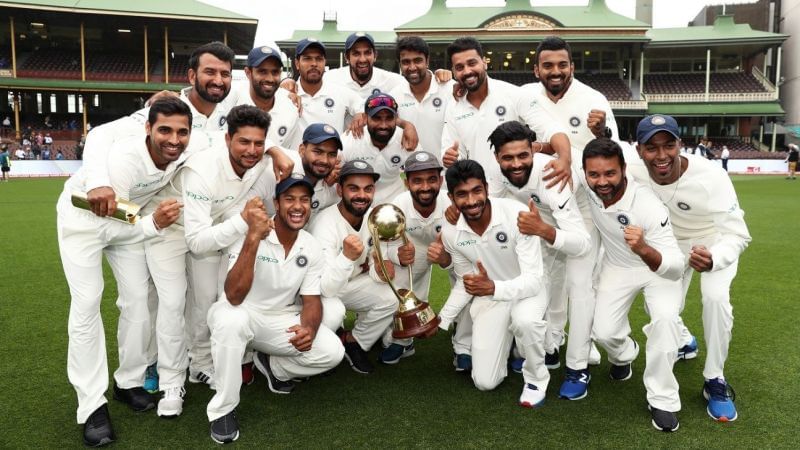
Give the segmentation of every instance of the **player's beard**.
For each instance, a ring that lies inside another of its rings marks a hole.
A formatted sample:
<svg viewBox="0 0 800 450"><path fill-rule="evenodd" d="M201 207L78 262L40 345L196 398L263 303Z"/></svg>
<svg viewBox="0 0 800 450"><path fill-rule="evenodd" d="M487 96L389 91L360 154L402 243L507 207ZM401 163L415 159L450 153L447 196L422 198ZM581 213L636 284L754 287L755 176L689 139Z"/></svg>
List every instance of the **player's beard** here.
<svg viewBox="0 0 800 450"><path fill-rule="evenodd" d="M572 74L567 74L557 77L548 77L545 83L545 87L549 93L553 96L557 96L566 91L571 84L572 78ZM562 78L563 80L560 84L551 86L548 80Z"/></svg>
<svg viewBox="0 0 800 450"><path fill-rule="evenodd" d="M373 67L369 65L368 71L361 73L353 66L351 66L350 71L353 76L361 83L365 83L371 79L373 74Z"/></svg>
<svg viewBox="0 0 800 450"><path fill-rule="evenodd" d="M467 221L476 221L481 219L486 207L486 200L482 200L473 204L464 205L459 208L459 210Z"/></svg>
<svg viewBox="0 0 800 450"><path fill-rule="evenodd" d="M356 217L363 217L371 205L373 199L365 197L357 197L349 198L343 195L342 200L344 206L347 211ZM358 201L360 200L364 201L364 206L358 205L358 206L353 204L354 201Z"/></svg>
<svg viewBox="0 0 800 450"><path fill-rule="evenodd" d="M227 96L230 90L230 86L226 86L223 82L222 87L223 93L220 95L213 95L207 90L207 86L212 83L208 83L203 87L199 82L199 78L196 78L194 85L194 88L200 97L206 101L210 103L219 103L223 101Z"/></svg>
<svg viewBox="0 0 800 450"><path fill-rule="evenodd" d="M273 99L276 92L279 87L277 83L262 83L255 81L251 82L252 87L257 96L264 100L269 100Z"/></svg>
<svg viewBox="0 0 800 450"><path fill-rule="evenodd" d="M306 83L311 84L318 84L322 82L322 72L318 70L315 69L315 71L314 78L312 78L308 75L311 75L310 70L305 72L307 73L301 75L301 80Z"/></svg>
<svg viewBox="0 0 800 450"><path fill-rule="evenodd" d="M626 179L623 177L619 183L615 185L610 184L602 185L595 185L591 187L592 191L602 200L605 202L609 202L615 199L620 192L625 188L626 184ZM605 189L602 193L597 191Z"/></svg>
<svg viewBox="0 0 800 450"><path fill-rule="evenodd" d="M417 85L421 84L426 80L427 76L427 68L420 70L415 70L404 73L403 75L410 85Z"/></svg>
<svg viewBox="0 0 800 450"><path fill-rule="evenodd" d="M530 165L523 165L521 168L523 173L519 174L514 173L515 169L511 168L507 169L501 169L502 173L509 182L517 188L521 188L527 184L529 180L532 170L532 164Z"/></svg>
<svg viewBox="0 0 800 450"><path fill-rule="evenodd" d="M368 132L372 140L379 143L384 145L388 143L394 135L396 128L372 128L368 127ZM379 131L386 131L386 133L379 133Z"/></svg>
<svg viewBox="0 0 800 450"><path fill-rule="evenodd" d="M438 192L432 188L427 190L423 190L409 191L412 198L413 198L414 202L418 204L422 207L429 207L435 204L438 196ZM424 194L429 194L429 198L424 200L420 196Z"/></svg>
<svg viewBox="0 0 800 450"><path fill-rule="evenodd" d="M317 180L326 178L331 172L333 168L329 166L324 168L319 165L314 165L310 164L307 160L303 160L302 163L306 175L316 178Z"/></svg>
<svg viewBox="0 0 800 450"><path fill-rule="evenodd" d="M460 86L470 92L474 92L480 89L481 87L486 81L487 76L485 70L475 74L477 78L476 82L472 85L468 85L466 81L465 81L468 77L473 75L473 73L458 80Z"/></svg>

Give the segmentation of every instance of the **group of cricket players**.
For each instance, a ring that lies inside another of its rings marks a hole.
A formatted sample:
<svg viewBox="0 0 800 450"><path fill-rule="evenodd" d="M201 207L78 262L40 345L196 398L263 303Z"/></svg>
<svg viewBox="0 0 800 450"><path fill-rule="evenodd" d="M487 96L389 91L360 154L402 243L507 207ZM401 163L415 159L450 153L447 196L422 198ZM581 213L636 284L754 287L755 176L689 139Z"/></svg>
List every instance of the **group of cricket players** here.
<svg viewBox="0 0 800 450"><path fill-rule="evenodd" d="M345 42L346 67L328 70L325 44L311 37L298 42L292 64L296 79L281 80L283 64L279 50L263 45L248 52L245 84L231 83L234 52L219 41L197 47L189 61L189 86L178 93L158 93L142 111L96 127L87 136L83 167L68 180L57 204L57 227L61 258L70 292L68 376L78 395L77 423L84 424L84 444L97 447L117 440L107 407L108 365L100 305L103 291L102 258L106 257L117 283L119 367L113 373L113 397L136 411L155 409L159 417L181 415L186 382L207 384L215 392L207 407L211 439L222 444L239 438L237 412L242 384L253 383L255 369L265 377L272 393L289 395L301 381L333 370L344 359L357 373L370 374L376 362L391 365L415 354L415 340L392 337L392 324L398 301L389 281L427 301L433 264L449 273L450 292L439 313L439 330L452 336L454 370L470 375L477 390L493 390L513 371L522 374L521 407L543 407L552 370L566 364L558 398L585 399L602 347L610 366L609 377L619 383L629 380L642 344L645 352L643 379L653 426L662 431L677 431L681 402L673 364L698 356L698 342L680 319L693 273L699 271L705 352L703 393L710 418L723 422L737 419L733 390L724 377L733 321L730 286L750 237L730 179L714 162L683 153L678 123L667 115L651 115L638 122L634 145L621 140L607 98L573 77L570 46L558 37L546 37L536 48L534 73L539 81L519 87L488 76L481 43L470 37L458 38L447 47L448 70L429 70L429 46L419 37L400 37L396 47L401 75L374 66L377 53L371 35L355 32ZM367 221L372 208L390 202L404 212L406 242L373 239ZM633 340L628 315L634 299L641 291L650 320L644 327L645 343ZM141 207L136 216L118 220L131 203ZM75 195L87 196L89 208L75 206ZM347 311L356 314L351 330L343 326Z"/></svg>

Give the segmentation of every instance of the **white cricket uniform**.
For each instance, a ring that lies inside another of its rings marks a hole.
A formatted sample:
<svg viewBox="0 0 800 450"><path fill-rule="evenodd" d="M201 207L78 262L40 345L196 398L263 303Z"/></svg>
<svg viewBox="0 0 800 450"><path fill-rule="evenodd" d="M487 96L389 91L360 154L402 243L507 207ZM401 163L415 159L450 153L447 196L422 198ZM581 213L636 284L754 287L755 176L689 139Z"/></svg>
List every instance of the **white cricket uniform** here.
<svg viewBox="0 0 800 450"><path fill-rule="evenodd" d="M673 231L685 259L685 270L683 276L683 303L692 279L693 270L688 263L689 254L693 245L703 245L712 253L713 269L700 274L700 288L702 297L704 334L707 352L703 375L707 380L723 376L724 364L727 358L731 337L733 322L732 307L730 301L730 285L737 272L738 259L751 240L734 188L726 172L705 158L691 155L682 155L688 162L687 169L676 182L668 185L660 185L650 182L649 175L644 167L631 171L637 179L647 179L653 189L669 210ZM680 320L682 330L681 345L689 344L692 335Z"/></svg>
<svg viewBox="0 0 800 450"><path fill-rule="evenodd" d="M239 213L248 199L246 195L254 182L265 170L267 164L264 159L240 178L232 169L227 148L215 143L214 147L188 158L183 168L171 185L158 195L167 197L180 196L184 206L176 228L162 237L146 243L147 260L159 297L156 331L158 346L158 364L161 389L182 386L188 364L184 329L190 338L189 355L193 369L208 372L213 368L210 351L209 331L206 321L207 311L218 296L220 272L220 251L237 241L247 231L247 225ZM185 325L184 310L189 325Z"/></svg>
<svg viewBox="0 0 800 450"><path fill-rule="evenodd" d="M445 120L445 112L448 104L453 98L453 90L454 80L440 85L433 75L429 87L421 102L412 94L409 83L404 83L393 89L389 94L398 102L398 116L402 119L411 123L415 126L419 137L419 147L431 153L440 159L442 136Z"/></svg>
<svg viewBox="0 0 800 450"><path fill-rule="evenodd" d="M296 140L302 138L302 131L297 132L299 117L298 109L289 97L290 91L280 88L275 91L273 108L268 113L271 119L267 135L267 139L276 146L296 149ZM242 83L235 83L231 90L231 94L226 97L224 105L227 110L235 106L245 105L256 106L250 94L250 82Z"/></svg>
<svg viewBox="0 0 800 450"><path fill-rule="evenodd" d="M108 387L108 367L103 326L100 310L103 289L102 258L105 254L117 282L120 314L118 326L119 367L114 374L116 385L125 389L143 386L145 370L149 363L148 345L151 339L151 326L148 308L148 290L142 288L150 283L142 241L158 234L151 215L146 215L132 225L96 216L91 212L72 206L70 197L74 191L87 191L88 170L85 165L67 181L57 204L57 226L60 254L71 297L68 327L69 340L67 369L69 378L78 395L77 422L84 423L90 414L107 401L103 396ZM159 189L168 183L183 160L183 156L162 170L155 166L142 137L115 142L108 152L115 156L108 161L104 174L107 186L111 186L119 196L142 206L147 204Z"/></svg>
<svg viewBox="0 0 800 450"><path fill-rule="evenodd" d="M519 212L527 210L525 206L512 199L490 198L491 210L491 221L482 236L474 233L462 214L455 226L445 222L442 231L442 241L453 260L456 282L439 314L441 318L440 328L447 329L463 308L471 302L470 313L473 322L471 351L473 364L472 379L478 390L491 390L501 383L507 374L507 358L514 339L526 360L523 366L524 382L535 385L542 392L546 391L550 376L544 364L544 339L546 331L545 315L548 302L544 286L540 239L520 233L516 223ZM474 297L466 292L463 279L464 275L478 273L476 261L481 262L495 286L494 296Z"/></svg>
<svg viewBox="0 0 800 450"><path fill-rule="evenodd" d="M378 67L373 67L372 77L363 86L353 80L350 70L350 66L347 65L342 67L326 71L323 76L323 83L334 83L345 88L359 97L362 103L370 96L379 92L388 93L398 86L407 82L403 76L397 73L387 71Z"/></svg>
<svg viewBox="0 0 800 450"><path fill-rule="evenodd" d="M375 195L372 204L377 205L390 201L406 190L401 175L403 166L407 158L414 150L406 150L401 146L402 136L402 129L396 127L393 136L384 148L380 149L373 144L370 136L365 125L361 139L349 134L345 135L342 140L343 146L342 156L343 162L355 160L361 160L369 163L380 177L375 184Z"/></svg>
<svg viewBox="0 0 800 450"><path fill-rule="evenodd" d="M605 250L602 266L597 284L596 305L592 336L607 350L609 362L616 365L626 365L636 359L639 348L629 336L631 331L628 319L628 313L637 294L643 291L646 310L650 317L650 322L642 328L647 337L644 379L648 403L655 408L673 412L680 410L678 383L672 370L677 354L680 333L678 319L681 301L681 277L683 270L683 257L675 239L669 220L669 213L650 189L635 182L632 177L628 177L626 191L616 203L605 208L601 200L590 191L591 211ZM624 238L624 228L627 224L642 227L646 243L661 254L662 263L654 273L628 246Z"/></svg>
<svg viewBox="0 0 800 450"><path fill-rule="evenodd" d="M259 243L253 269L254 273L252 285L241 305L233 306L222 291L220 298L208 311L208 322L211 329L212 355L214 361L216 392L207 406L207 418L212 421L229 413L238 406L242 381L241 362L246 350L251 348L269 355L270 369L277 378L284 381L320 374L338 365L344 356L344 347L333 331L323 326L318 328L310 350L303 352L296 349L288 340L295 334L286 331L291 327L301 324L302 296L320 296L320 278L325 268L320 244L306 231L300 230L297 239L287 254L274 231ZM235 265L244 242L244 238L226 250L229 270Z"/></svg>
<svg viewBox="0 0 800 450"><path fill-rule="evenodd" d="M589 253L592 247L590 235L587 231L573 194L568 189L558 192L558 185L548 189L543 179L545 166L555 158L536 152L533 156L531 172L527 184L519 188L510 183L504 175L500 183L492 184L502 186L500 190L489 192L490 196L516 199L527 207L529 200L533 201L544 222L556 228L556 237L552 245L544 241L542 249L546 287L549 300L548 313L548 331L545 342L545 351L552 352L558 348L563 336L567 313L565 275L567 269ZM594 296L590 285L571 291L569 312L570 322L570 339L567 347L566 362L568 367L582 369L586 367L590 347L592 322L594 307Z"/></svg>
<svg viewBox="0 0 800 450"><path fill-rule="evenodd" d="M340 134L344 134L349 119L364 111L364 100L349 90L343 88L339 85L323 81L320 90L312 96L304 91L301 83L297 82L297 94L300 98L303 110L298 122L297 139L293 141L291 148L297 148L302 139L302 135L309 124L316 123L323 123L333 126Z"/></svg>
<svg viewBox="0 0 800 450"><path fill-rule="evenodd" d="M330 206L319 213L314 222L309 225L309 231L322 245L325 268L321 281L321 292L325 299L324 308L341 303L348 310L358 312L352 334L363 350L368 351L381 337L383 333L392 323L393 315L397 308L398 301L388 284L380 281L370 255L372 248L372 240L366 222L369 212L364 217L359 230L354 229L341 214L337 205ZM365 245L362 254L355 262L348 259L343 252L343 240L350 234L356 234ZM365 263L369 263L369 270L365 272L362 268ZM332 322L332 319L324 318L326 323Z"/></svg>

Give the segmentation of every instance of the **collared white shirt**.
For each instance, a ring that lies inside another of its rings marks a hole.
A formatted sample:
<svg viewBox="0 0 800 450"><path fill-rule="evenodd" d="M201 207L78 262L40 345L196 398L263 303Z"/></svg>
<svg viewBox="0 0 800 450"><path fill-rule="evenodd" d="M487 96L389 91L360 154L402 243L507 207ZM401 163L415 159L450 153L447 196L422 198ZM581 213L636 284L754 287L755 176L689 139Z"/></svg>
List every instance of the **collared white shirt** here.
<svg viewBox="0 0 800 450"><path fill-rule="evenodd" d="M189 92L194 88L190 86L182 89L180 92L180 98L189 106L193 116L192 123L192 129L202 129L210 134L211 132L226 131L228 109L224 101L216 104L214 109L208 117L198 111L189 99Z"/></svg>
<svg viewBox="0 0 800 450"><path fill-rule="evenodd" d="M506 177L501 175L500 183L489 183L500 187L488 194L493 197L510 198L521 202L528 209L528 202L532 200L538 210L543 221L556 228L556 237L552 245L543 240L544 244L562 252L569 256L581 256L587 253L591 247L590 237L587 231L574 196L568 187L559 193L558 185L548 188L546 183L543 179L545 165L554 159L552 156L534 152L530 176L526 185L519 188L512 184Z"/></svg>
<svg viewBox="0 0 800 450"><path fill-rule="evenodd" d="M705 158L695 155L680 155L688 161L687 169L674 184L660 185L651 181L649 174L644 166L629 166L628 171L641 183L650 186L669 211L673 231L678 242L686 255L694 243L701 243L707 246L712 255L713 263L712 271L720 270L735 262L748 245L751 239L735 190L726 172Z"/></svg>
<svg viewBox="0 0 800 450"><path fill-rule="evenodd" d="M348 134L343 137L343 162L354 160L361 160L369 163L380 177L375 184L375 194L372 205L378 205L392 200L405 190L405 186L401 177L402 168L407 158L414 151L407 151L401 146L402 136L402 129L396 127L393 135L389 142L383 149L379 149L373 145L371 138L365 125L361 139Z"/></svg>
<svg viewBox="0 0 800 450"><path fill-rule="evenodd" d="M494 198L490 198L492 215L489 225L482 235L477 235L470 227L462 214L455 226L445 222L442 229L442 240L445 248L452 257L454 269L457 281L440 313L442 320L440 327L446 329L459 313L474 297L466 293L463 280L464 275L478 273L476 262L480 261L495 284L495 294L485 299L499 301L513 301L527 298L537 295L543 287L543 270L542 255L539 237L521 234L516 226L518 213L528 209L517 200Z"/></svg>
<svg viewBox="0 0 800 450"><path fill-rule="evenodd" d="M617 202L606 208L593 191L587 189L592 217L601 237L605 250L605 262L624 268L636 268L647 267L643 260L631 250L624 238L624 228L629 225L641 227L647 244L659 252L662 258L661 264L655 273L665 279L676 280L682 276L684 259L673 233L668 210L650 189L638 183L631 177L627 175L627 186L624 194Z"/></svg>
<svg viewBox="0 0 800 450"><path fill-rule="evenodd" d="M397 73L387 71L378 67L373 67L372 77L363 86L353 80L349 64L342 67L326 71L323 76L323 82L328 83L334 83L345 88L359 97L362 103L370 96L379 92L388 93L396 87L406 82L405 78L401 75Z"/></svg>
<svg viewBox="0 0 800 450"><path fill-rule="evenodd" d="M289 91L280 88L275 91L273 107L268 113L271 119L267 135L267 139L275 145L288 148L294 148L291 143L289 138L298 139L296 128L298 127L299 115L297 108L289 97ZM245 83L235 83L231 90L231 94L226 98L225 105L228 110L235 106L244 105L257 106L250 95L250 84L249 81ZM227 107L232 104L233 106Z"/></svg>
<svg viewBox="0 0 800 450"><path fill-rule="evenodd" d="M277 233L273 230L259 243L254 266L254 275L251 287L242 304L249 310L265 314L288 312L299 312L302 308L302 295L320 295L320 280L324 267L321 247L314 237L304 230L300 230L296 240L287 254L277 237ZM225 251L228 257L228 270L232 269L238 258L244 243L244 238L240 238L235 244ZM223 290L221 301L227 301Z"/></svg>
<svg viewBox="0 0 800 450"><path fill-rule="evenodd" d="M293 143L300 145L302 138L302 134L311 123L323 123L333 126L340 134L344 133L347 118L354 116L364 111L364 100L352 92L336 84L323 81L320 90L312 96L304 91L301 83L297 82L297 94L301 100L303 110L298 122L298 137ZM294 144L292 148L296 148Z"/></svg>
<svg viewBox="0 0 800 450"><path fill-rule="evenodd" d="M419 149L432 153L440 159L442 135L445 121L445 112L448 104L453 99L453 89L454 81L442 84L438 83L432 73L430 85L421 102L416 97L411 90L410 85L406 82L393 89L389 94L398 102L398 114L400 118L414 124L419 137Z"/></svg>

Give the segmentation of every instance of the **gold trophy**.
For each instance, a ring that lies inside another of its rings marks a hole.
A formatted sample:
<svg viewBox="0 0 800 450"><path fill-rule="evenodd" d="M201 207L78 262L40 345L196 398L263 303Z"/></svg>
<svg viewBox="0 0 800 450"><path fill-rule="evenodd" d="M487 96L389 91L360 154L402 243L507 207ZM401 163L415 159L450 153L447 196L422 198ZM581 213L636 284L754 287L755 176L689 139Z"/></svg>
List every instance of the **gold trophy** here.
<svg viewBox="0 0 800 450"><path fill-rule="evenodd" d="M391 204L381 204L373 209L368 218L368 228L373 240L377 254L379 268L399 301L399 306L394 315L393 337L400 339L428 335L437 327L441 320L435 313L429 304L418 299L411 289L397 289L388 275L384 262L384 258L380 246L380 242L391 242L401 238L404 245L409 241L405 233L406 221L404 214L399 208ZM408 266L408 286L413 287L412 267Z"/></svg>
<svg viewBox="0 0 800 450"><path fill-rule="evenodd" d="M116 210L113 215L106 216L106 217L130 224L135 224L140 219L139 212L141 208L139 205L124 199L116 198L117 203ZM73 191L71 198L72 205L78 208L91 211L91 206L88 201L87 193L79 191Z"/></svg>

